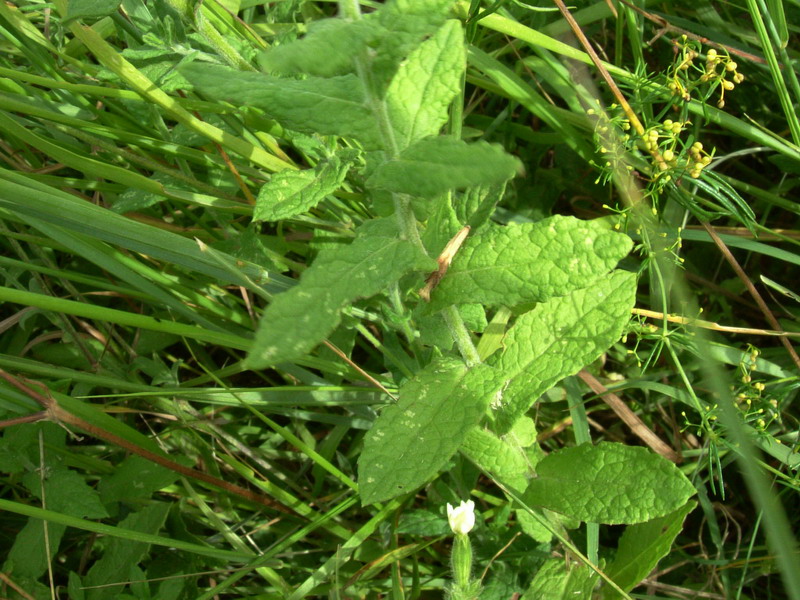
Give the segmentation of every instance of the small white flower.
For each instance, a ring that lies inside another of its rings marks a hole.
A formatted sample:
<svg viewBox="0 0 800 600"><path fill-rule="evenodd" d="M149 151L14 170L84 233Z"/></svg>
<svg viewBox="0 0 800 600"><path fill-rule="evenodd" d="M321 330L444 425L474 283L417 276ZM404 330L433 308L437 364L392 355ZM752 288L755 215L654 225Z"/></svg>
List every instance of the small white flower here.
<svg viewBox="0 0 800 600"><path fill-rule="evenodd" d="M460 506L454 507L448 503L447 508L448 520L453 533L465 535L469 533L475 524L474 501L461 501Z"/></svg>

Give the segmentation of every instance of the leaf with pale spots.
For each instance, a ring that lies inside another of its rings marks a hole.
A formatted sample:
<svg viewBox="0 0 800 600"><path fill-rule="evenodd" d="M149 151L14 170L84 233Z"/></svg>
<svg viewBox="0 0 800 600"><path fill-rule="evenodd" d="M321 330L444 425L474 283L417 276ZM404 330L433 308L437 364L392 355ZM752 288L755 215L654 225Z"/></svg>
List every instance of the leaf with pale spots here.
<svg viewBox="0 0 800 600"><path fill-rule="evenodd" d="M349 245L322 250L311 266L303 274L298 285L276 296L263 315L252 347L246 362L247 368L256 369L294 360L308 353L334 330L340 321L340 311L355 300L372 296L382 291L406 274L413 271L430 271L436 268L436 263L410 242L400 239L393 220L379 220L365 223L358 231L356 239Z"/></svg>
<svg viewBox="0 0 800 600"><path fill-rule="evenodd" d="M415 490L436 476L460 447L463 439L478 422L488 406L491 396L491 386L486 383L494 380L491 367L482 364L470 370L460 361L450 358L442 358L427 367L401 388L398 402L383 411L366 437L359 463L359 488L364 505L387 500Z"/></svg>
<svg viewBox="0 0 800 600"><path fill-rule="evenodd" d="M666 515L684 505L695 492L695 488L673 463L645 448L628 446L617 443L602 442L596 446L586 444L553 452L537 464L537 478L531 480L522 498L528 504L546 508L588 522L607 524L631 524L640 523Z"/></svg>
<svg viewBox="0 0 800 600"><path fill-rule="evenodd" d="M615 271L586 288L574 291L564 296L552 298L519 317L503 339L504 353L491 356L490 362L497 370L503 381L498 395L496 415L496 433L505 434L542 394L563 378L573 374L596 359L620 338L635 301L636 277L632 272Z"/></svg>
<svg viewBox="0 0 800 600"><path fill-rule="evenodd" d="M575 289L587 287L594 281L608 273L632 249L632 241L628 236L612 230L606 220L584 221L564 216L554 216L539 222L505 226L489 225L466 241L454 259L446 275L432 294L430 309L435 310L456 303L478 302L483 304L512 306L529 302L540 302L554 296L561 296Z"/></svg>

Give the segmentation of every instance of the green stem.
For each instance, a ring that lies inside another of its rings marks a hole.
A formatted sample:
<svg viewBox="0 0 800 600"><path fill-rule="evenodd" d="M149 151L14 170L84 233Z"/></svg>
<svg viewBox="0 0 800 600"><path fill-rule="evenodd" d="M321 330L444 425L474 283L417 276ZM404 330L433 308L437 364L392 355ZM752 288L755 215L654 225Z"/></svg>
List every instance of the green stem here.
<svg viewBox="0 0 800 600"><path fill-rule="evenodd" d="M400 293L398 282L396 282L389 287L388 294L393 309L401 319L406 312ZM404 319L400 325L402 331L408 342L415 351L420 350L418 339L414 331L411 327L408 320Z"/></svg>
<svg viewBox="0 0 800 600"><path fill-rule="evenodd" d="M472 367L480 363L481 359L475 346L472 341L470 334L464 323L463 319L456 306L451 306L441 311L453 338L468 367Z"/></svg>
<svg viewBox="0 0 800 600"><path fill-rule="evenodd" d="M395 213L397 220L401 238L409 241L416 245L426 256L428 254L420 237L416 219L411 204L411 198L405 194L392 193L395 209Z"/></svg>

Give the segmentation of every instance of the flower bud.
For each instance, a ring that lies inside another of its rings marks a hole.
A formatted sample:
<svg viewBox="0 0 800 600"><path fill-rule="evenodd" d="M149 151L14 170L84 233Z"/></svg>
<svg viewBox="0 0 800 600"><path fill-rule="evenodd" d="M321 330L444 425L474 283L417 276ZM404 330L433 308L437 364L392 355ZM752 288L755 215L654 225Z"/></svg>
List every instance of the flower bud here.
<svg viewBox="0 0 800 600"><path fill-rule="evenodd" d="M474 526L475 522L474 505L474 501L469 501L462 501L458 507L454 507L448 503L447 508L448 520L452 531L457 534L467 535Z"/></svg>

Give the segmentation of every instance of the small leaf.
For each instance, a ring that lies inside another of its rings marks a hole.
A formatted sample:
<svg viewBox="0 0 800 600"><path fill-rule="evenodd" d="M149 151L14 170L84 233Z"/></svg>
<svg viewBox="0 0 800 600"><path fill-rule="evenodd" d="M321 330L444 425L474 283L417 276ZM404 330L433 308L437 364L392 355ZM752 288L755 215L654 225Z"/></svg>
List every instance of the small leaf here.
<svg viewBox="0 0 800 600"><path fill-rule="evenodd" d="M421 44L402 62L387 91L386 102L398 146L401 150L424 137L438 134L441 128L448 120L448 107L462 86L461 80L466 64L463 30L459 21L449 20L432 37Z"/></svg>
<svg viewBox="0 0 800 600"><path fill-rule="evenodd" d="M42 492L40 472L29 472L23 476L23 481L34 496L46 499L48 509L54 511L81 518L106 518L108 514L100 501L98 494L77 472L60 467L53 467L49 471L44 483L44 496ZM17 576L28 576L38 579L46 570L50 559L59 549L60 543L66 530L66 526L56 523L49 523L46 541L44 535L43 524L41 520L31 518L16 536L8 554L8 559L14 566L14 571ZM49 548L50 556L46 553Z"/></svg>
<svg viewBox="0 0 800 600"><path fill-rule="evenodd" d="M525 490L528 479L525 474L531 471L530 464L521 448L515 447L488 431L475 427L468 434L464 440L461 450L468 458L502 482L518 490Z"/></svg>
<svg viewBox="0 0 800 600"><path fill-rule="evenodd" d="M441 136L425 138L411 145L396 158L381 164L367 181L369 187L422 197L432 197L452 189L494 184L508 180L521 170L521 163L514 157L504 151L501 146L480 142L469 144L453 138Z"/></svg>
<svg viewBox="0 0 800 600"><path fill-rule="evenodd" d="M592 287L574 291L563 297L552 298L519 317L502 342L507 350L500 355L494 354L489 361L508 384L498 391L495 428L498 433L506 433L541 395L563 378L573 374L597 358L619 338L625 325L630 320L630 312L635 300L636 283L634 274L626 272L616 272L593 283Z"/></svg>
<svg viewBox="0 0 800 600"><path fill-rule="evenodd" d="M504 182L490 186L480 186L468 189L454 202L454 209L458 219L462 224L469 225L474 233L487 223L496 206L503 196L506 186Z"/></svg>
<svg viewBox="0 0 800 600"><path fill-rule="evenodd" d="M347 174L349 163L340 161L336 156L319 163L316 168L298 171L286 170L272 175L270 181L263 186L259 192L253 216L253 221L277 221L290 218L303 213L315 206L327 196L337 190Z"/></svg>
<svg viewBox="0 0 800 600"><path fill-rule="evenodd" d="M628 524L641 523L667 514L683 505L695 492L694 487L673 463L645 448L627 446L616 443L602 442L596 446L586 444L553 452L537 464L537 477L531 481L523 496L526 503L542 507L589 522L608 524Z"/></svg>
<svg viewBox="0 0 800 600"><path fill-rule="evenodd" d="M288 253L288 246L283 240L273 236L264 235L260 233L260 226L253 224L239 231L238 235L213 243L211 247L215 250L228 254L236 259L244 260L257 265L267 271L284 273L289 270L284 261L283 255Z"/></svg>
<svg viewBox="0 0 800 600"><path fill-rule="evenodd" d="M382 97L399 66L423 40L433 35L451 16L452 0L426 0L419 2L410 2L406 0L388 1L377 11L365 16L364 20L368 21L373 28L382 32L372 47L371 69L376 85L376 92Z"/></svg>
<svg viewBox="0 0 800 600"><path fill-rule="evenodd" d="M377 294L409 272L433 270L437 264L411 243L399 238L393 221L370 221L359 229L359 236L349 245L321 251L314 263L303 274L298 285L276 296L263 314L253 346L247 359L248 368L257 369L296 359L309 352L337 327L340 320L340 311L355 300Z"/></svg>
<svg viewBox="0 0 800 600"><path fill-rule="evenodd" d="M572 600L578 598L591 598L592 590L599 575L587 566L578 562L568 562L562 559L550 559L540 567L528 589L523 595L521 600Z"/></svg>
<svg viewBox="0 0 800 600"><path fill-rule="evenodd" d="M119 588L107 584L116 583L127 578L130 567L139 563L145 556L149 548L149 544L142 542L136 542L120 537L114 537L106 541L104 554L89 570L84 578L84 586L89 587L98 587L89 591L87 595L88 600L110 600L119 597ZM170 504L163 502L151 502L139 511L128 515L119 525L122 528L149 534L157 534L163 526L169 512Z"/></svg>
<svg viewBox="0 0 800 600"><path fill-rule="evenodd" d="M70 0L67 5L67 11L64 20L65 23L78 19L91 18L98 18L110 15L116 11L121 3L121 0Z"/></svg>
<svg viewBox="0 0 800 600"><path fill-rule="evenodd" d="M555 216L536 223L504 226L489 225L468 239L457 254L446 275L432 294L430 309L435 310L456 302L478 302L491 305L513 306L528 302L540 302L554 296L564 295L575 289L587 287L595 280L609 272L632 249L632 241L628 236L611 230L605 220L583 221L571 217Z"/></svg>
<svg viewBox="0 0 800 600"><path fill-rule="evenodd" d="M522 531L533 539L541 543L550 543L553 538L553 530L557 528L553 526L549 528L544 524L545 518L542 512L537 512L535 517L526 510L518 509L514 513Z"/></svg>
<svg viewBox="0 0 800 600"><path fill-rule="evenodd" d="M251 106L260 108L287 128L302 132L344 136L356 138L369 148L380 148L381 144L373 113L367 106L363 87L359 79L352 75L328 78L291 79L274 77L258 73L238 71L230 68L195 62L180 67L180 71L198 91L214 99L229 101L240 106Z"/></svg>
<svg viewBox="0 0 800 600"><path fill-rule="evenodd" d="M128 502L150 497L151 494L171 484L181 476L177 473L139 456L131 455L120 463L112 474L103 478L98 487L98 491L103 502L107 504L122 500Z"/></svg>
<svg viewBox="0 0 800 600"><path fill-rule="evenodd" d="M619 541L618 549L613 562L607 567L606 572L615 583L625 591L629 591L642 581L657 565L660 560L668 554L675 539L680 532L685 518L698 504L694 501L690 501L683 506L668 514L639 524L628 526ZM606 587L604 597L609 600L619 598L618 592Z"/></svg>
<svg viewBox="0 0 800 600"><path fill-rule="evenodd" d="M354 72L354 58L365 49L366 44L378 37L381 31L365 19L353 22L337 18L315 20L310 24L308 33L300 40L282 44L263 53L259 60L260 66L266 71L287 74L294 73L328 77Z"/></svg>
<svg viewBox="0 0 800 600"><path fill-rule="evenodd" d="M359 488L364 505L387 500L415 490L437 475L445 466L461 444L464 438L482 417L490 399L484 383L491 380L491 368L483 364L470 370L459 360L443 358L427 367L401 388L398 402L383 411L365 438L364 446L359 462Z"/></svg>

